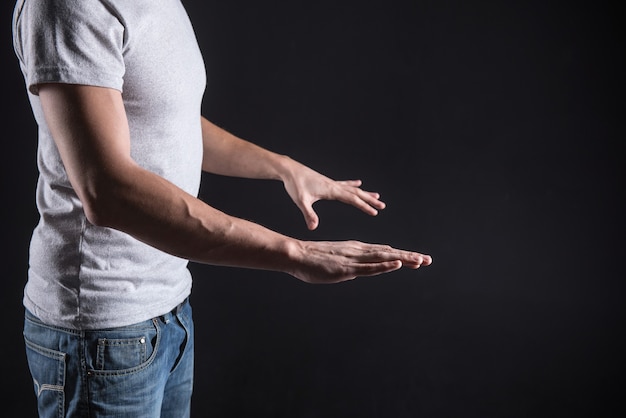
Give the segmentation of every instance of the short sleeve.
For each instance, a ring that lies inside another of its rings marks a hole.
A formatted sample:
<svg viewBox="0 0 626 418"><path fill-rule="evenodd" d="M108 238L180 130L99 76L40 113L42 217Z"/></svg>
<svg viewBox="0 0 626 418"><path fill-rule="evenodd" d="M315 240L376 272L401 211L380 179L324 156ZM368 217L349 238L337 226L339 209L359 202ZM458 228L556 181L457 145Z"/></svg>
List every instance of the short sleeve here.
<svg viewBox="0 0 626 418"><path fill-rule="evenodd" d="M20 0L16 6L13 18L13 34L14 48L19 60L28 90L33 94L38 94L38 85L42 83L58 83L79 84L113 88L122 91L125 68L123 56L124 40L124 26L121 20L107 4L105 0Z"/></svg>

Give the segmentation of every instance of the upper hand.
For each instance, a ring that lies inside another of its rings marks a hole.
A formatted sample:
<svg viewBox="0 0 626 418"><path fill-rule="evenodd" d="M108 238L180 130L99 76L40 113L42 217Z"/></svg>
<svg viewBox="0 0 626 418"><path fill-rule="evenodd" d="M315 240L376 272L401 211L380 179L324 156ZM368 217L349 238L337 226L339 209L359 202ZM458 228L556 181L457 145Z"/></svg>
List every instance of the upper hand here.
<svg viewBox="0 0 626 418"><path fill-rule="evenodd" d="M287 175L283 176L283 181L286 191L303 214L307 227L311 230L316 229L319 224L319 217L313 209L313 204L320 200L336 200L353 206L372 216L377 215L379 210L385 209L386 204L381 201L378 193L361 190L361 180L335 181L299 163L293 161Z"/></svg>

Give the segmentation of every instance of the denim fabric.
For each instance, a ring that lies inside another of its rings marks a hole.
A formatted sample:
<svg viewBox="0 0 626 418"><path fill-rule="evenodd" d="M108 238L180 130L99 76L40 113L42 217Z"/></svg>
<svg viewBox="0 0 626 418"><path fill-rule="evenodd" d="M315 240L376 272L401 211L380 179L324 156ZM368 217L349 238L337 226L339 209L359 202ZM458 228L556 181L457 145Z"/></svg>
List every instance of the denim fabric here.
<svg viewBox="0 0 626 418"><path fill-rule="evenodd" d="M192 313L190 304L187 300L170 313L144 322L117 328L81 331L46 325L27 310L25 315L24 334L28 362L32 377L40 417L89 417L176 418L189 417L193 382L193 352L194 346Z"/></svg>

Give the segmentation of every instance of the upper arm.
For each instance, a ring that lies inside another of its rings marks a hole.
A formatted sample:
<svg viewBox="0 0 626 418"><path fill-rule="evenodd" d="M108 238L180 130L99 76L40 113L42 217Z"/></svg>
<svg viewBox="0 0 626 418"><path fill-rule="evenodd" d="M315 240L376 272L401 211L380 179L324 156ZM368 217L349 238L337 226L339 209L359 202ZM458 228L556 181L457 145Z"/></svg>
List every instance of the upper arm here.
<svg viewBox="0 0 626 418"><path fill-rule="evenodd" d="M39 95L46 122L59 152L70 182L84 206L88 217L94 214L92 210L96 205L96 200L106 195L106 187L113 187L115 178L127 174L127 167L131 166L129 129L121 93L114 89L90 86L57 83L39 85Z"/></svg>

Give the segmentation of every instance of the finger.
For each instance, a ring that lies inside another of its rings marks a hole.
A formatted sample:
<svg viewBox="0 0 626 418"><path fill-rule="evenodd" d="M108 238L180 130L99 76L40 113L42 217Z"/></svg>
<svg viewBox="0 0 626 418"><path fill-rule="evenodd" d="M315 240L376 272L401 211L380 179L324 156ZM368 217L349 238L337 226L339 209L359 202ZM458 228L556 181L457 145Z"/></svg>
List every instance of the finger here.
<svg viewBox="0 0 626 418"><path fill-rule="evenodd" d="M374 216L378 214L377 208L367 202L366 200L371 200L369 201L375 202L376 200L366 193L361 190L362 195L359 194L359 189L353 189L349 190L342 189L339 193L336 199L344 203L349 204L370 215ZM380 208L380 204L376 204L381 210L384 206Z"/></svg>
<svg viewBox="0 0 626 418"><path fill-rule="evenodd" d="M422 265L426 266L432 264L432 257L424 254L412 251L400 250L387 245L373 244L369 244L365 246L361 243L357 242L351 244L352 256L356 260L363 262L377 262L395 260L399 260L406 267L416 269Z"/></svg>
<svg viewBox="0 0 626 418"><path fill-rule="evenodd" d="M362 262L385 262L395 260L397 260L401 262L403 266L410 268L417 268L423 264L425 258L421 255L422 254L398 251L391 252L376 252L363 254L356 258Z"/></svg>
<svg viewBox="0 0 626 418"><path fill-rule="evenodd" d="M403 261L403 266L408 268L415 269L419 268L421 266L427 266L432 264L432 258L428 255L417 253L412 253L406 257Z"/></svg>
<svg viewBox="0 0 626 418"><path fill-rule="evenodd" d="M378 200L380 199L380 194L376 192L366 191L362 191L365 193L369 195L370 197L375 199Z"/></svg>
<svg viewBox="0 0 626 418"><path fill-rule="evenodd" d="M345 190L351 193L355 193L359 197L371 206L378 209L384 209L386 205L384 202L380 201L380 194L376 192L367 191L360 189L362 182L361 180L347 180L343 181L337 181L338 184L344 186Z"/></svg>
<svg viewBox="0 0 626 418"><path fill-rule="evenodd" d="M335 181L338 183L342 185L353 187L359 187L362 185L362 181L360 180L342 180L340 181Z"/></svg>
<svg viewBox="0 0 626 418"><path fill-rule="evenodd" d="M397 270L401 268L403 264L400 260L392 260L394 261L389 261L374 263L368 263L358 264L354 266L354 275L358 277L373 276Z"/></svg>
<svg viewBox="0 0 626 418"><path fill-rule="evenodd" d="M305 220L308 229L313 230L317 228L319 224L319 217L313 209L311 205L303 204L300 208Z"/></svg>
<svg viewBox="0 0 626 418"><path fill-rule="evenodd" d="M358 197L371 206L377 209L384 209L386 206L386 204L380 200L380 193L365 191L360 189L356 189L356 193Z"/></svg>

